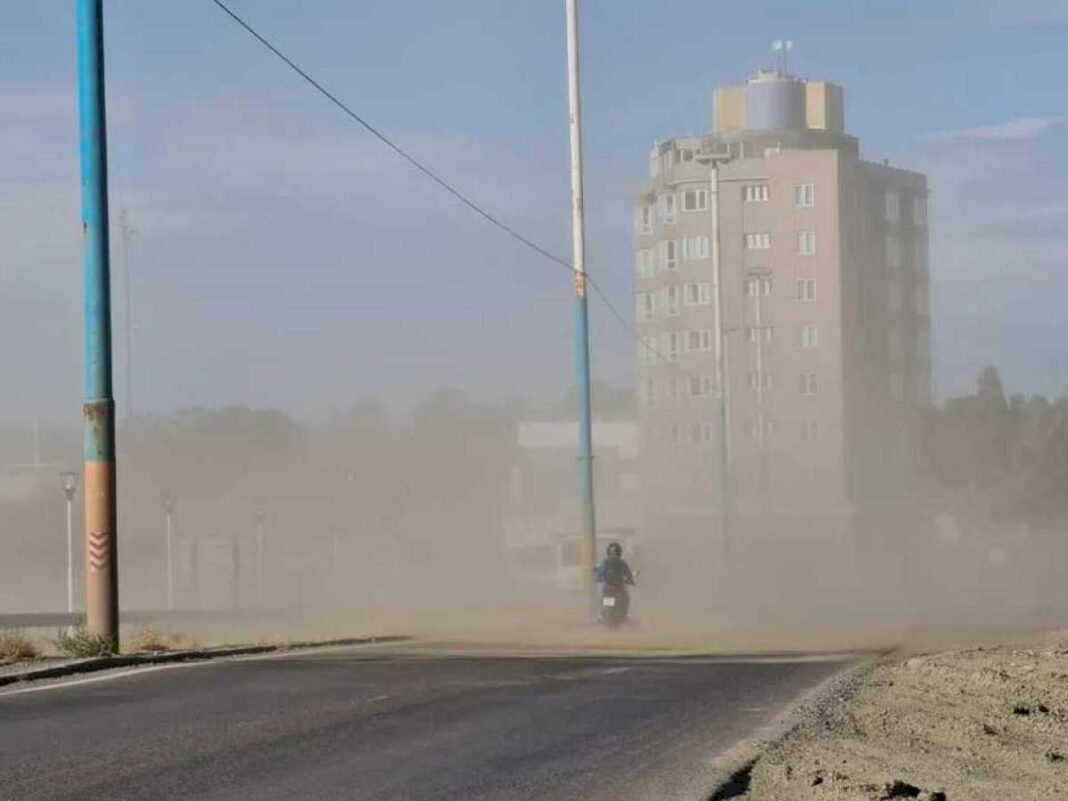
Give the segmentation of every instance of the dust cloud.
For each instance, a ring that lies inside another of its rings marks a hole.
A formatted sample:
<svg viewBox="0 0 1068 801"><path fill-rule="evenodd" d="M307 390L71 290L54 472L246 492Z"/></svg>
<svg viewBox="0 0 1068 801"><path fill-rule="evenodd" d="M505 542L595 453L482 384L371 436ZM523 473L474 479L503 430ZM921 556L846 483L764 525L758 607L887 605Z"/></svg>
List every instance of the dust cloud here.
<svg viewBox="0 0 1068 801"><path fill-rule="evenodd" d="M1068 592L1056 569L1068 554L1061 531L1068 403L1006 396L987 370L978 392L930 409L918 445L910 497L884 504L874 516L737 516L725 543L718 516L669 517L640 504L641 486L630 483L606 449L598 450L605 539L622 537L638 576L632 626L609 634L594 624L575 572L568 574L556 548L521 547L506 534L519 523L547 544L558 543L573 510L574 459L566 447L550 458L532 451L519 433L533 426L568 426L569 398L541 407L531 403L479 404L455 390L434 393L401 420L371 400L318 425L302 424L277 411L240 408L186 410L170 416L138 418L120 428L121 600L127 610L161 610L167 605L166 499L172 499L172 566L176 609L215 615L181 623L195 634L233 639L411 633L464 640L648 648L750 650L858 648L992 636L1052 624L1068 605ZM53 465L77 464L78 432L48 430L37 434L39 463L6 470L0 516L7 556L0 563L0 608L4 612L61 611L65 604L64 502ZM600 384L599 426L609 427L634 415L630 393ZM5 443L13 449L30 442L30 432L5 432ZM543 494L525 498L536 478ZM81 514L75 503L76 545Z"/></svg>

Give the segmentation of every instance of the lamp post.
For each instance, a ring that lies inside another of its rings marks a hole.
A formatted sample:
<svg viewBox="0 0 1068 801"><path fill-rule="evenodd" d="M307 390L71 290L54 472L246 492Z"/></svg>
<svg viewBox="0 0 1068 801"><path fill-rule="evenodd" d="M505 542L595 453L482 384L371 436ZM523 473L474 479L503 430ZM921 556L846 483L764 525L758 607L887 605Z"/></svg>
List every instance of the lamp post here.
<svg viewBox="0 0 1068 801"><path fill-rule="evenodd" d="M74 614L74 578L73 555L73 510L72 502L77 490L79 479L79 473L71 471L65 471L60 473L61 485L66 501L66 526L67 548L67 613Z"/></svg>
<svg viewBox="0 0 1068 801"><path fill-rule="evenodd" d="M175 503L174 495L164 490L161 494L161 499L165 513L165 554L167 601L167 609L172 612L175 607L174 578L173 565L173 518Z"/></svg>
<svg viewBox="0 0 1068 801"><path fill-rule="evenodd" d="M262 607L264 599L264 556L265 546L264 523L264 516L263 512L257 512L255 517L256 523L256 599L258 606Z"/></svg>

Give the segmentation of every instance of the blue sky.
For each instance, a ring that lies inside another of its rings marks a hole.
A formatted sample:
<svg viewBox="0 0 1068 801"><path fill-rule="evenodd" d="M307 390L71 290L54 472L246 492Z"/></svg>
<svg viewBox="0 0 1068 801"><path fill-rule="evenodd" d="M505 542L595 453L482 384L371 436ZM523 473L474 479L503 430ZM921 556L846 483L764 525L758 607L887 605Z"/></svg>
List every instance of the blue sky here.
<svg viewBox="0 0 1068 801"><path fill-rule="evenodd" d="M131 253L135 314L135 401L142 411L227 402L278 405L300 416L317 416L368 395L395 401L448 383L484 397L562 395L571 379L569 286L566 273L513 245L411 171L288 72L207 0L172 3L106 0L113 211L126 207L135 231ZM581 4L591 268L625 313L631 314L630 204L653 140L705 130L710 120L709 91L770 62L769 41L792 38L795 72L846 86L848 126L868 157L928 171L931 177L936 385L942 393L962 392L983 362L1001 364L1009 384L1028 391L1061 392L1068 382L1057 348L1068 336L1068 315L1059 299L1068 286L1066 173L1068 0L697 2L586 0ZM569 252L563 2L495 0L420 1L232 0L233 6L334 91L467 192L562 255ZM0 420L77 420L79 340L76 122L72 1L45 0L6 8L0 50L0 351L13 389L0 395ZM597 306L593 344L601 374L622 383L631 376L634 346Z"/></svg>

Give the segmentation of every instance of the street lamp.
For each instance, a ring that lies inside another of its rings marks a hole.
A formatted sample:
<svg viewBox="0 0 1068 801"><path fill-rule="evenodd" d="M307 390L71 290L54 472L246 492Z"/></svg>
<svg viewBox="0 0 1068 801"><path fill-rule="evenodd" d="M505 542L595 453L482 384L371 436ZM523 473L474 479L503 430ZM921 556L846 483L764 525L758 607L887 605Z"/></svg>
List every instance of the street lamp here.
<svg viewBox="0 0 1068 801"><path fill-rule="evenodd" d="M161 499L165 513L165 534L167 601L167 609L172 612L175 607L173 563L173 516L175 504L175 498L173 494L166 490L161 493Z"/></svg>
<svg viewBox="0 0 1068 801"><path fill-rule="evenodd" d="M257 605L262 608L264 597L264 568L265 546L264 517L264 513L261 511L256 513L255 517L256 525L256 589Z"/></svg>
<svg viewBox="0 0 1068 801"><path fill-rule="evenodd" d="M79 473L71 471L63 471L60 475L61 485L66 501L67 566L67 611L72 614L74 610L74 578L73 555L73 519L72 502L77 490L79 479Z"/></svg>

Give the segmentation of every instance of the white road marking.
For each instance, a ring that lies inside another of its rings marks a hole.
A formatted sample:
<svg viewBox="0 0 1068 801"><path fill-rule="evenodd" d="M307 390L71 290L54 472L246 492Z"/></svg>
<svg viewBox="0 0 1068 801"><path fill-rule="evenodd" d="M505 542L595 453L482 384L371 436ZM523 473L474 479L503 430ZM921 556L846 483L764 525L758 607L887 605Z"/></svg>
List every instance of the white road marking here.
<svg viewBox="0 0 1068 801"><path fill-rule="evenodd" d="M426 648L427 643L395 642L378 643L369 642L318 648L312 647L262 654L240 655L159 665L136 666L104 670L100 674L78 679L58 678L45 685L11 690L0 690L0 699L26 694L65 689L138 676L165 670L227 665L250 661L269 661L359 650L373 650L387 653L399 650L406 651L405 656L433 660L438 657L560 659L604 658L605 654L554 653L550 651L534 654L520 653L450 650L435 652ZM750 656L733 657L704 654L671 658L653 653L615 654L615 658L639 661L650 660L648 667L659 665L736 664L778 664L782 663L852 661L865 658L865 654L858 652L837 654ZM608 675L633 669L633 666L614 666L605 668L546 676L537 679L480 683L449 682L469 686L519 686L551 678L570 680L597 675Z"/></svg>

